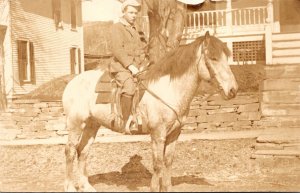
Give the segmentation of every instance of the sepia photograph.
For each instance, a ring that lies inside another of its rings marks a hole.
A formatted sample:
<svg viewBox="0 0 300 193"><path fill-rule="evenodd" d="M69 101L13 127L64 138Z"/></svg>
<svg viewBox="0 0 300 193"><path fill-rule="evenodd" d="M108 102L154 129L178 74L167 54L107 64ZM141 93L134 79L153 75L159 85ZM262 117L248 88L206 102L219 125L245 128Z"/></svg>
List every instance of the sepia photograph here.
<svg viewBox="0 0 300 193"><path fill-rule="evenodd" d="M0 0L0 192L300 192L300 0Z"/></svg>

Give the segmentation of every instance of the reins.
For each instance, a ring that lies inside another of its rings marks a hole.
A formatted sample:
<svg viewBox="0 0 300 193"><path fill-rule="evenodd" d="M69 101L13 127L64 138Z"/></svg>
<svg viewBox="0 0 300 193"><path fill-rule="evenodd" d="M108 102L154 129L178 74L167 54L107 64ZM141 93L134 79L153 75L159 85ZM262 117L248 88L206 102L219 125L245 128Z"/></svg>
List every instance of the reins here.
<svg viewBox="0 0 300 193"><path fill-rule="evenodd" d="M142 81L141 79L140 83L144 88L146 90L154 97L160 101L168 107L175 113L176 117L176 118L178 121L181 126L182 124L182 123L180 119L179 118L178 114L174 108L162 99L156 94L151 90L145 86L143 82Z"/></svg>
<svg viewBox="0 0 300 193"><path fill-rule="evenodd" d="M143 82L144 81L138 78L141 74L142 74L148 71L148 69L145 69L136 74L135 77L137 78L138 82L138 84L142 85L144 88L146 90L154 97L157 99L169 108L175 113L176 117L181 127L182 126L184 125L181 121L178 114L175 109L160 97L146 86ZM216 75L209 64L208 64L206 59L205 58L205 63L208 69L210 74L214 76L211 76L212 79L215 78ZM218 84L218 89L214 92L205 97L200 101L201 103L209 99L209 98L220 90L220 86ZM197 65L197 69L198 71L198 66L202 58L202 55L205 55L203 48L203 46L202 45L201 51L201 55L199 59L198 60Z"/></svg>

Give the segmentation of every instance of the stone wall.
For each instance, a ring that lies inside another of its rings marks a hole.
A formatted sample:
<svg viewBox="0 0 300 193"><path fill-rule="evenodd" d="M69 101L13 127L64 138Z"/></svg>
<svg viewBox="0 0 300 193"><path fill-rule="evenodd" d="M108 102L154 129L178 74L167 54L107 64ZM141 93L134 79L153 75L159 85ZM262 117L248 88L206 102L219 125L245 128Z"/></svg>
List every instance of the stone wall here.
<svg viewBox="0 0 300 193"><path fill-rule="evenodd" d="M1 112L0 125L0 139L5 139L9 140L14 139L20 139L47 138L59 136L68 134L65 128L65 118L62 106L61 101L46 101L42 102L38 100L15 100L6 112Z"/></svg>
<svg viewBox="0 0 300 193"><path fill-rule="evenodd" d="M261 126L260 125L259 121L261 117L259 109L259 94L254 92L255 93L239 93L236 98L227 101L218 95L211 96L207 101L203 101L203 96L199 96L195 97L191 105L189 114L186 121L186 124L183 129L186 130L210 131L231 130L244 130L255 129ZM7 111L1 113L0 124L0 138L8 140L15 139L47 138L67 135L67 131L65 129L65 115L64 115L61 101L50 101L28 100L15 100L11 107Z"/></svg>
<svg viewBox="0 0 300 193"><path fill-rule="evenodd" d="M195 97L192 102L188 116L186 121L187 125L183 128L188 129L196 129L200 131L207 130L213 131L222 130L244 130L255 129L260 127L260 123L261 115L259 108L259 94L256 92L249 92L245 93L240 93L233 99L229 100L225 100L219 95L215 95L211 97L204 101L202 96Z"/></svg>

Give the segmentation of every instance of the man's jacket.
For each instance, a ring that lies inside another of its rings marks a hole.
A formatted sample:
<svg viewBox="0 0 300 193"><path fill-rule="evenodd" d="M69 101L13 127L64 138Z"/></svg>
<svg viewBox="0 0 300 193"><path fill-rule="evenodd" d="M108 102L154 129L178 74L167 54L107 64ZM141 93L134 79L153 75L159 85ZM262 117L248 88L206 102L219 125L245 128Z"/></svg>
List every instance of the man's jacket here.
<svg viewBox="0 0 300 193"><path fill-rule="evenodd" d="M127 23L125 19L121 18L119 22L112 25L111 30L111 39L112 47L113 59L110 65L110 72L116 72L127 71L128 66L132 64L138 67L142 63L145 58L145 49L146 43L141 40L141 36L136 29L137 28L132 27L129 23Z"/></svg>

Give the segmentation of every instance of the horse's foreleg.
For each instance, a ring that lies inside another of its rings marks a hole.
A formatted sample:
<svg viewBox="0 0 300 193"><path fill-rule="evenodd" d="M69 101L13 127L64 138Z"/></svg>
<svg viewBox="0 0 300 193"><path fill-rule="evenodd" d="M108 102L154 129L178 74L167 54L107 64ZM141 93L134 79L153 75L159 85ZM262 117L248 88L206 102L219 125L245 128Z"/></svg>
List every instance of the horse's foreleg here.
<svg viewBox="0 0 300 193"><path fill-rule="evenodd" d="M83 132L81 139L81 140L77 149L79 160L78 158L79 178L79 187L80 191L89 192L96 192L96 191L89 182L88 179L88 174L86 168L86 160L88 156L90 147L94 141L97 134L97 132L100 126L97 122L90 120L88 120Z"/></svg>
<svg viewBox="0 0 300 193"><path fill-rule="evenodd" d="M180 132L180 128L176 128L172 133L167 136L166 141L164 157L164 165L165 165L162 178L162 186L161 190L164 192L170 192L172 188L172 183L171 179L172 175L172 166L175 150L176 142L179 136Z"/></svg>
<svg viewBox="0 0 300 193"><path fill-rule="evenodd" d="M160 187L160 180L162 176L163 167L164 167L163 159L165 142L165 138L158 134L155 134L155 132L151 134L152 142L152 147L153 165L153 173L151 181L151 184L150 188L152 192L157 192L161 190ZM158 131L156 132L160 132L162 131Z"/></svg>
<svg viewBox="0 0 300 193"><path fill-rule="evenodd" d="M75 192L77 191L74 184L73 179L74 181L74 173L73 175L74 169L74 162L78 155L77 154L77 146L79 142L81 134L82 134L81 124L74 122L69 118L67 120L66 126L66 130L69 130L68 139L68 141L65 147L66 165L66 173L65 186L64 184L65 191L70 192Z"/></svg>

